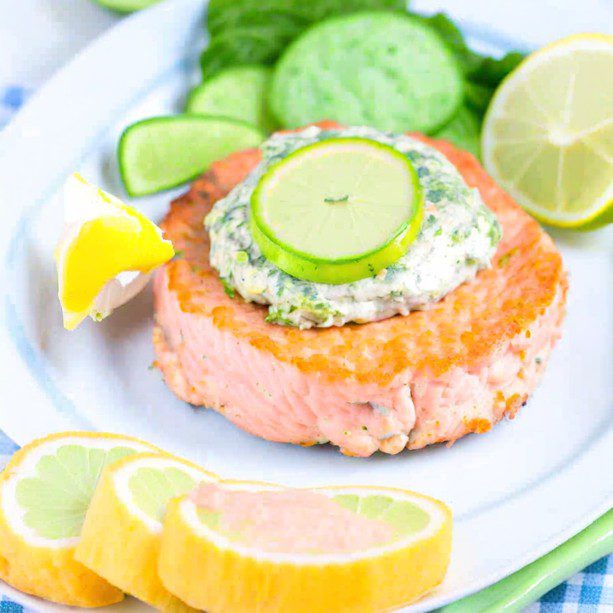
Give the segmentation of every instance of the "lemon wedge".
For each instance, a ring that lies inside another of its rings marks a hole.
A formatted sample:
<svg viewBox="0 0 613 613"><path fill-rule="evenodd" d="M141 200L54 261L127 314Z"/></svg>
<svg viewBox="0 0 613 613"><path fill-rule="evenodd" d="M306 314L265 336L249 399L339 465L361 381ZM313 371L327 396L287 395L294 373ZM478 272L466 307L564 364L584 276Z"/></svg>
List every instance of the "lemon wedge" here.
<svg viewBox="0 0 613 613"><path fill-rule="evenodd" d="M547 46L530 56L504 80L494 97L486 115L482 136L482 155L486 169L525 209L537 218L553 226L583 229L589 229L613 222L613 77L613 36L597 34L580 34L563 39Z"/></svg>
<svg viewBox="0 0 613 613"><path fill-rule="evenodd" d="M88 315L97 322L106 317L116 308L127 302L145 287L153 270L174 257L174 250L170 241L164 239L160 228L135 209L125 204L117 198L89 183L76 173L68 178L64 187L64 206L65 228L55 252L60 300L65 328L71 330L77 327Z"/></svg>
<svg viewBox="0 0 613 613"><path fill-rule="evenodd" d="M101 472L105 466L131 454L158 451L155 447L139 440L124 436L84 432L70 432L50 436L30 443L15 454L0 477L0 578L17 589L53 602L74 606L93 607L109 605L123 600L123 592L75 560L74 553L79 540L83 522Z"/></svg>
<svg viewBox="0 0 613 613"><path fill-rule="evenodd" d="M195 611L165 590L158 576L157 566L162 529L162 523L168 501L172 498L186 494L201 482L218 480L216 476L185 460L164 454L143 453L128 456L105 469L86 516L75 557L79 562L123 591L167 613L189 613Z"/></svg>
<svg viewBox="0 0 613 613"><path fill-rule="evenodd" d="M292 490L267 484L236 482L204 483L189 496L171 501L166 514L158 567L161 580L169 591L194 608L210 611L238 612L251 610L314 613L332 611L382 611L409 604L434 588L444 578L450 558L452 520L450 511L442 502L409 491L380 487L332 487L310 490Z"/></svg>

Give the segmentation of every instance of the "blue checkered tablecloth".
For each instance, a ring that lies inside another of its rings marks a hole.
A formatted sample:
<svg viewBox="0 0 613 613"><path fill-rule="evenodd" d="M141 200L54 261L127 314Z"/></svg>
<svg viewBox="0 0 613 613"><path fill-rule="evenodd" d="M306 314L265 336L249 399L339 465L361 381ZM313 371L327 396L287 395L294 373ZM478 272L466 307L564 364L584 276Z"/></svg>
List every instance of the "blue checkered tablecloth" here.
<svg viewBox="0 0 613 613"><path fill-rule="evenodd" d="M613 555L594 563L571 579L552 590L535 603L526 609L527 613L592 613L613 612ZM28 88L14 85L4 86L0 85L0 129L8 122L10 118L24 102L28 94ZM9 458L19 447L0 431L0 470ZM0 613L24 613L23 607L2 596L0 587Z"/></svg>
<svg viewBox="0 0 613 613"><path fill-rule="evenodd" d="M0 87L0 129L8 122L11 117L23 104L28 94L28 90L26 88L18 86L6 86L4 87Z"/></svg>

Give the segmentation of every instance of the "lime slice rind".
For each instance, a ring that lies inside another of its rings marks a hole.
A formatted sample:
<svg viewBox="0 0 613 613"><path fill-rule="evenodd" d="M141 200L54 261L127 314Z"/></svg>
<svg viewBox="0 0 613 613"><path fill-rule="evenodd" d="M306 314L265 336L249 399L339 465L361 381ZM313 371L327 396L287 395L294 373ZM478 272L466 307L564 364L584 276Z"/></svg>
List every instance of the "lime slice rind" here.
<svg viewBox="0 0 613 613"><path fill-rule="evenodd" d="M367 139L356 137L330 139L307 145L272 165L261 178L251 197L250 229L265 257L283 271L295 277L314 282L334 284L346 283L373 276L402 257L420 230L423 217L424 196L416 170L408 158L392 147ZM360 192L361 174L349 175L349 181L341 175L350 165L346 159L336 175L328 169L351 150L355 156L379 158L381 173L387 164L397 166L399 171L387 182L376 176L368 187L371 191L383 190L384 196L370 194L366 199ZM307 166L311 162L324 168L328 175L320 183L317 175L306 182L300 179L301 165ZM360 242L359 233L362 229L366 235L367 249L338 256L330 255L330 250L349 251L347 247ZM284 203L270 203L270 192L285 188L286 193L282 195L289 204L289 216L283 209ZM332 231L307 223L321 214L333 219ZM293 243L278 236L285 230L280 222L281 214L286 215L281 221L291 228L286 234L294 234ZM394 200L388 193L396 189L405 191L406 197ZM367 234L375 232L384 235L383 239L373 241ZM306 251L305 244L313 240L313 250ZM276 215L277 228L273 228L269 220ZM394 207L404 208L399 215L394 212ZM391 224L387 223L386 216L396 219ZM292 169L299 179L292 178ZM393 180L402 185L390 185ZM327 250L328 254L323 258L322 251ZM293 199L302 204L295 206ZM387 202L378 198L390 198Z"/></svg>
<svg viewBox="0 0 613 613"><path fill-rule="evenodd" d="M161 0L95 0L96 3L110 10L120 13L129 13L144 9L160 1Z"/></svg>

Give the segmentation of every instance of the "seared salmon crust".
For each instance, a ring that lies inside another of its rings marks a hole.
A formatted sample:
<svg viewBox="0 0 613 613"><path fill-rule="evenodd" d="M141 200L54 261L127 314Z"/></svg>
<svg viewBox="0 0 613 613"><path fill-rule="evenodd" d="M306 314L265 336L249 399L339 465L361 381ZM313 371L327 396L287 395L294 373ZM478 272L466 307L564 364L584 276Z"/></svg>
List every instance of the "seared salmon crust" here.
<svg viewBox="0 0 613 613"><path fill-rule="evenodd" d="M564 310L567 280L561 257L549 236L489 177L473 156L446 143L418 136L442 152L456 166L470 186L476 187L503 227L503 237L490 269L481 271L474 280L459 287L430 309L367 324L321 329L302 330L266 323L267 308L227 295L209 260L209 240L202 221L214 203L246 177L260 159L259 150L244 151L217 163L181 197L173 202L162 227L182 255L158 270L155 280L156 323L153 335L158 364L169 387L186 402L215 409L244 430L268 440L306 445L330 441L348 455L368 456L378 450L389 453L457 439L470 432L484 433L504 416L513 417L537 385L560 331Z"/></svg>

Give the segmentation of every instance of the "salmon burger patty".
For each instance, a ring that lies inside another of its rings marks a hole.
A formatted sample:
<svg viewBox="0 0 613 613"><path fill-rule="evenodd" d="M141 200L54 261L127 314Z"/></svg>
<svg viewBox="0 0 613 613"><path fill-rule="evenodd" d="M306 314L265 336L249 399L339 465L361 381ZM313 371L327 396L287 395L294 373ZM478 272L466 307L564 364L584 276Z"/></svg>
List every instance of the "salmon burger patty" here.
<svg viewBox="0 0 613 613"><path fill-rule="evenodd" d="M486 173L473 156L445 142L418 137L440 151L457 168L468 185L477 189L502 226L503 235L490 269L481 270L473 280L463 284L426 311L418 311L367 324L305 330L266 323L267 308L229 295L209 261L210 242L202 221L217 200L224 197L254 169L262 157L258 150L241 152L213 165L209 172L194 183L188 193L174 201L162 227L182 256L170 262L156 273L154 342L158 364L169 387L184 401L215 409L244 430L268 440L306 445L330 442L349 455L368 456L379 450L389 454L446 441L452 442L470 432L484 432L506 415L512 418L540 380L553 346L560 335L567 285L562 259L549 236Z"/></svg>

